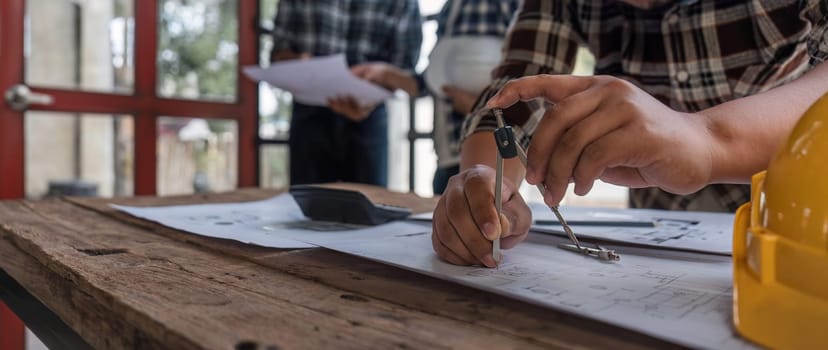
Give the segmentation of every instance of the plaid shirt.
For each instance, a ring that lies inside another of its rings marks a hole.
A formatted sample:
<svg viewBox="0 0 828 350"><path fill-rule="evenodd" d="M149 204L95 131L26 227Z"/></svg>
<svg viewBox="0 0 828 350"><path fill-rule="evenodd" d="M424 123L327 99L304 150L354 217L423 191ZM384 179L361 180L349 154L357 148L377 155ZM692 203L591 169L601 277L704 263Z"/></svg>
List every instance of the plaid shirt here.
<svg viewBox="0 0 828 350"><path fill-rule="evenodd" d="M280 0L274 22L274 52L288 50L298 53L309 53L316 56L344 53L349 64L377 61L387 62L403 69L413 70L419 57L422 38L422 21L416 0L400 0L396 1L376 0Z"/></svg>
<svg viewBox="0 0 828 350"><path fill-rule="evenodd" d="M439 39L455 36L490 36L500 38L505 37L514 16L521 0L447 0L437 17L438 26L437 35ZM450 100L435 98L434 128L433 137L439 167L447 167L459 165L459 145L461 125L465 116L454 112ZM452 17L452 8L457 2L461 3L456 15Z"/></svg>
<svg viewBox="0 0 828 350"><path fill-rule="evenodd" d="M504 37L518 8L520 0L447 0L437 18L438 24L437 37L443 37L448 30L453 36L467 35L478 36L492 36L500 38ZM450 18L452 8L457 1L461 3L458 13L455 19Z"/></svg>
<svg viewBox="0 0 828 350"><path fill-rule="evenodd" d="M526 0L507 41L504 62L494 71L495 81L480 97L473 113L466 119L464 136L479 131L492 131L496 125L490 112L482 110L482 105L509 80L517 77L540 74L567 74L572 71L578 46L586 46L596 57L595 73L617 76L629 80L675 110L693 112L770 89L791 81L828 57L828 0L715 1L701 0L661 1L652 9L640 9L618 1L556 1ZM689 196L676 196L654 188L630 190L630 204L635 207L722 211L733 211L741 204L749 200L749 187L744 185L713 185ZM528 147L533 132L542 115L540 103L518 105L506 112L506 117L522 143Z"/></svg>

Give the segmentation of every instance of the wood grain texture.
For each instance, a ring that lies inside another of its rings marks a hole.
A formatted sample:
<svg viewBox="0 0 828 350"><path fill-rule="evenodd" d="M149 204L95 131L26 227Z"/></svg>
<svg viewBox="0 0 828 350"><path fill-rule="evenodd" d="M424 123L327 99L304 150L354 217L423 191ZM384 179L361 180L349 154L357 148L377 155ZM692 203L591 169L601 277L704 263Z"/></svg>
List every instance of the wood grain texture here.
<svg viewBox="0 0 828 350"><path fill-rule="evenodd" d="M0 202L0 266L52 309L91 344L99 348L204 348L231 349L244 341L283 349L304 348L474 348L478 349L585 348L663 348L671 345L636 333L486 293L384 265L322 249L276 250L192 235L133 218L109 208L107 200L74 198L66 200ZM276 195L277 191L241 190L230 193L167 198L145 197L116 200L127 205L165 205L257 200ZM405 195L397 197L378 191L372 195L390 199L383 203L428 208L435 202Z"/></svg>

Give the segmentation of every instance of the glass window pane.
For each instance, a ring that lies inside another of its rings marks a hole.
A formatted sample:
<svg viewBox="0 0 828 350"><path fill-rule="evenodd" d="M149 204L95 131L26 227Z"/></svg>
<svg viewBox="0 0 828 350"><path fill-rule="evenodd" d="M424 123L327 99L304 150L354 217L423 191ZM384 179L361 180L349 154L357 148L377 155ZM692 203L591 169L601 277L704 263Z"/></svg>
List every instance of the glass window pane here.
<svg viewBox="0 0 828 350"><path fill-rule="evenodd" d="M259 25L260 29L265 30L260 32L259 39L260 48L259 55L259 62L261 66L267 67L270 63L270 56L273 45L273 39L270 33L274 26L274 20L278 4L278 0L259 0Z"/></svg>
<svg viewBox="0 0 828 350"><path fill-rule="evenodd" d="M133 192L133 166L134 130L132 117L91 114L83 114L44 112L25 112L25 189L27 198L41 198L48 194L72 194L77 195L92 194L105 197L118 196L130 196Z"/></svg>
<svg viewBox="0 0 828 350"><path fill-rule="evenodd" d="M577 52L576 57L576 61L574 69L572 74L575 75L588 76L593 75L596 61L594 56L588 49L584 47L580 47Z"/></svg>
<svg viewBox="0 0 828 350"><path fill-rule="evenodd" d="M289 132L292 109L292 98L289 92L281 90L261 81L259 84L259 137L263 139L274 140L287 140L289 136ZM271 29L273 25L273 20L279 0L260 0L260 24L263 28ZM270 65L270 58L272 47L272 36L268 34L259 35L260 47L259 57L260 65L266 67Z"/></svg>
<svg viewBox="0 0 828 350"><path fill-rule="evenodd" d="M259 135L261 139L283 140L287 140L289 136L291 115L292 115L292 97L290 93L271 86L266 83L259 83Z"/></svg>
<svg viewBox="0 0 828 350"><path fill-rule="evenodd" d="M227 191L237 188L238 122L231 120L177 118L171 117L161 117L158 122L158 144L157 191L159 195L188 194L194 193Z"/></svg>
<svg viewBox="0 0 828 350"><path fill-rule="evenodd" d="M269 34L265 34L263 35L259 35L259 42L260 46L259 57L259 62L260 66L264 67L268 67L270 64L271 53L273 48L273 37Z"/></svg>
<svg viewBox="0 0 828 350"><path fill-rule="evenodd" d="M289 184L289 148L285 145L269 145L260 147L260 181L261 187L270 188L286 188Z"/></svg>
<svg viewBox="0 0 828 350"><path fill-rule="evenodd" d="M157 92L160 97L224 101L235 101L237 93L238 31L237 0L165 0L159 2L159 29L157 61L158 67L158 81Z"/></svg>
<svg viewBox="0 0 828 350"><path fill-rule="evenodd" d="M278 4L278 0L259 0L259 6L260 10L259 13L260 17L259 19L261 25L267 28L271 28L272 27Z"/></svg>
<svg viewBox="0 0 828 350"><path fill-rule="evenodd" d="M409 162L409 152L410 146L406 136L409 130L409 101L405 98L394 98L386 101L386 106L389 117L388 122L389 147L388 154L388 188L392 190L405 192L409 190L410 167ZM431 118L417 115L417 118Z"/></svg>
<svg viewBox="0 0 828 350"><path fill-rule="evenodd" d="M433 181L435 172L437 168L437 159L432 139L424 139L414 142L415 152L415 164L414 169L409 170L414 172L415 178L415 185L414 192L419 195L429 197L434 195L433 188Z"/></svg>
<svg viewBox="0 0 828 350"><path fill-rule="evenodd" d="M25 31L26 81L28 85L103 92L132 93L134 85L134 0L65 1L43 0L26 0L27 14Z"/></svg>

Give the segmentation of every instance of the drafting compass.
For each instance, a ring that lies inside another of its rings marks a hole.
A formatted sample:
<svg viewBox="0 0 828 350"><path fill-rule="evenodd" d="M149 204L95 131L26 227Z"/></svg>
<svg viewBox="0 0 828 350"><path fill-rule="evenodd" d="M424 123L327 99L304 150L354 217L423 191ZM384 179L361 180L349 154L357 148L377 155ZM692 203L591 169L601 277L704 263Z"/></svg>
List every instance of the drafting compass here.
<svg viewBox="0 0 828 350"><path fill-rule="evenodd" d="M497 128L494 132L494 136L498 151L496 159L495 202L496 209L499 219L502 212L502 199L503 165L504 159L509 159L517 156L525 168L527 165L527 158L525 150L515 141L514 134L510 126L506 126L501 109L492 109L497 122ZM572 243L562 243L558 245L560 248L578 253L605 261L616 261L620 260L620 256L613 250L608 250L600 246L594 248L582 246L570 226L562 216L557 206L550 206L551 209L561 225L564 231ZM499 237L493 241L492 257L499 266L502 257L500 249L500 239ZM546 192L545 188L541 183L536 186L542 195Z"/></svg>

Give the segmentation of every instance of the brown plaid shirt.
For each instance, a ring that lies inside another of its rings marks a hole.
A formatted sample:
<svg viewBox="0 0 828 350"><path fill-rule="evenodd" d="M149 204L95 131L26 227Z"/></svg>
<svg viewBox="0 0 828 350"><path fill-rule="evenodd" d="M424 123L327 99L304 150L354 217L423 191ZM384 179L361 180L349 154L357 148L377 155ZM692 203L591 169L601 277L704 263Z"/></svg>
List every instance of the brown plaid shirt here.
<svg viewBox="0 0 828 350"><path fill-rule="evenodd" d="M510 79L537 74L567 74L572 72L579 46L587 47L596 57L595 73L616 76L631 81L675 110L693 112L770 89L790 81L828 58L828 0L778 1L693 0L675 1L659 1L651 9L640 9L619 1L569 1L525 0L504 46L504 61L493 73L494 82L481 94L474 112L465 120L463 134L494 130L496 124L490 112L482 109L484 103ZM685 196L672 195L656 188L631 190L630 203L632 207L720 211L733 211L741 204L749 200L749 187L745 185L711 185L696 193ZM529 103L510 108L505 114L509 124L513 126L520 142L529 147L533 130L542 116L541 103Z"/></svg>

